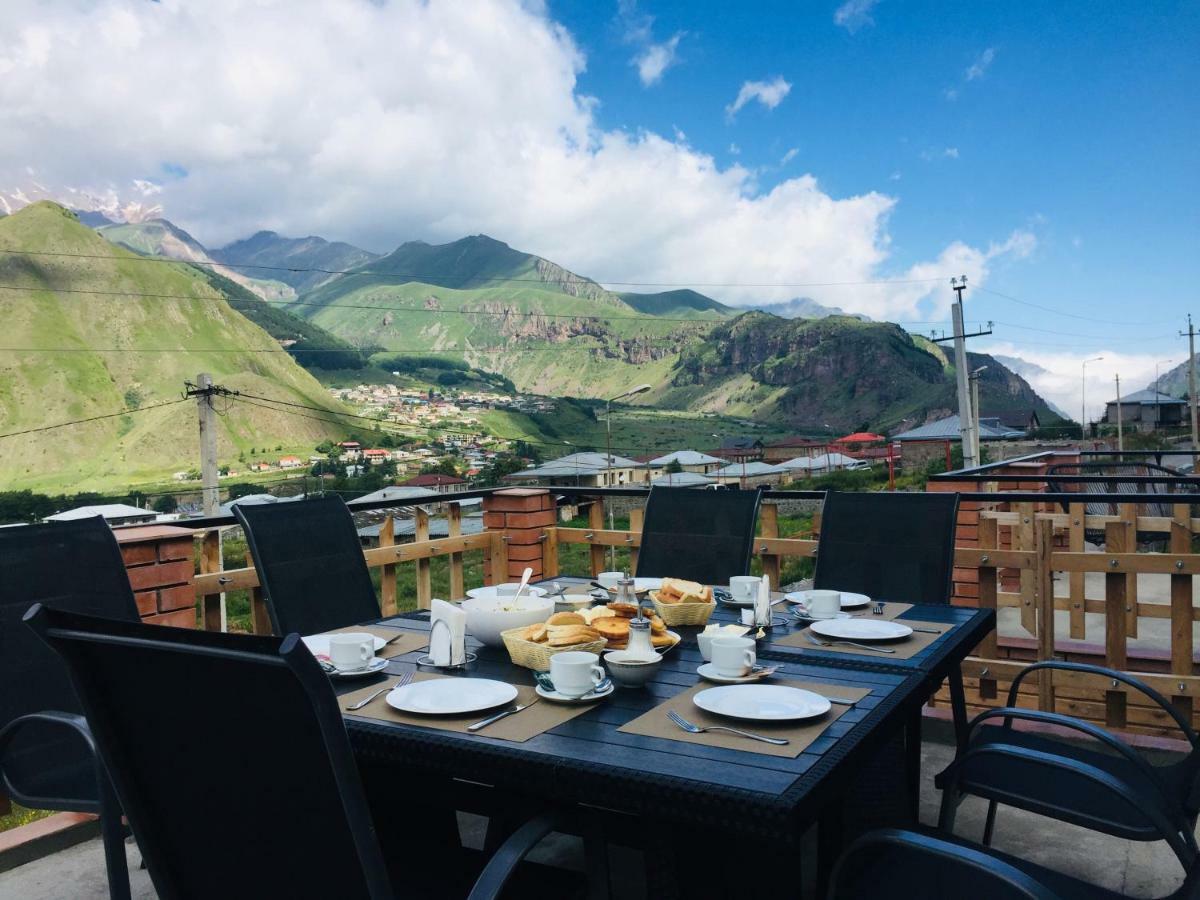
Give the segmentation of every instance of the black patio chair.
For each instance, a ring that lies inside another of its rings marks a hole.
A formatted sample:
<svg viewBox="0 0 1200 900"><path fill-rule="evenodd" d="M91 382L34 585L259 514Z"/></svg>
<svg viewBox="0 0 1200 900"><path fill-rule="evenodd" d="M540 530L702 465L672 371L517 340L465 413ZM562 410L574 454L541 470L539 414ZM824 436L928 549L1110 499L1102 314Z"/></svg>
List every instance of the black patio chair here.
<svg viewBox="0 0 1200 900"><path fill-rule="evenodd" d="M466 864L433 872L433 890L421 886L426 859L397 861L405 845L389 842L389 859L385 858L335 694L316 660L295 633L285 637L230 635L112 621L53 610L37 604L24 617L31 627L66 663L159 897L302 897L375 898L465 895ZM557 824L551 814L527 822L497 852L470 890L472 900L496 897L512 878L523 855ZM409 809L409 832L420 832L422 808ZM199 763L180 768L183 758Z"/></svg>
<svg viewBox="0 0 1200 900"><path fill-rule="evenodd" d="M990 846L999 802L1125 839L1137 841L1165 840L1186 868L1191 868L1200 856L1194 834L1200 803L1200 739L1187 721L1166 698L1140 680L1123 672L1094 665L1050 660L1027 666L1014 678L1005 707L985 711L970 722L966 743L949 767L934 780L943 791L939 828L952 832L957 807L963 796L974 795L989 800L982 844ZM1064 671L1094 675L1112 682L1120 682L1152 699L1179 728L1192 750L1176 763L1154 765L1114 734L1094 724L1058 713L1016 708L1019 686L1026 677L1038 671ZM1041 733L1013 728L1014 719L1068 729L1086 742L1082 747Z"/></svg>
<svg viewBox="0 0 1200 900"><path fill-rule="evenodd" d="M691 491L653 487L647 500L636 573L640 577L675 577L712 585L727 584L731 576L748 574L761 495L760 490Z"/></svg>
<svg viewBox="0 0 1200 900"><path fill-rule="evenodd" d="M245 531L247 542L260 581L275 635L293 633L311 635L379 618L381 612L351 513L340 496L332 495L281 504L234 505L234 513Z"/></svg>
<svg viewBox="0 0 1200 900"><path fill-rule="evenodd" d="M823 506L813 588L857 592L882 600L931 605L947 605L951 599L955 532L959 497L956 493L827 492Z"/></svg>
<svg viewBox="0 0 1200 900"><path fill-rule="evenodd" d="M942 900L969 897L979 900L1133 900L1129 895L1097 886L1043 866L940 834L896 829L885 829L865 834L843 853L835 868L827 900L854 900L884 896L902 897L906 900ZM1162 900L1195 900L1200 897L1200 866L1190 867L1181 886Z"/></svg>
<svg viewBox="0 0 1200 900"><path fill-rule="evenodd" d="M137 622L139 615L117 541L106 521L96 516L72 521L0 528L0 788L15 801L29 808L94 814L99 816L111 897L130 897L121 812L64 664L20 619L33 603L40 602L54 608Z"/></svg>

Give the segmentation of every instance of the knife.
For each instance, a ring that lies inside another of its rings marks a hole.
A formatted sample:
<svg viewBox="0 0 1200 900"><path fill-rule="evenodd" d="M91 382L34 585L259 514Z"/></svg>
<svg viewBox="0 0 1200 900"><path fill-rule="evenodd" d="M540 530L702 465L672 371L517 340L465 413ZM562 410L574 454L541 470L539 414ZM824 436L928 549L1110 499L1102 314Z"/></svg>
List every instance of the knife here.
<svg viewBox="0 0 1200 900"><path fill-rule="evenodd" d="M515 706L508 709L504 710L499 713L467 726L467 732L475 732L499 720L528 708L534 704L537 700L534 700L529 703Z"/></svg>

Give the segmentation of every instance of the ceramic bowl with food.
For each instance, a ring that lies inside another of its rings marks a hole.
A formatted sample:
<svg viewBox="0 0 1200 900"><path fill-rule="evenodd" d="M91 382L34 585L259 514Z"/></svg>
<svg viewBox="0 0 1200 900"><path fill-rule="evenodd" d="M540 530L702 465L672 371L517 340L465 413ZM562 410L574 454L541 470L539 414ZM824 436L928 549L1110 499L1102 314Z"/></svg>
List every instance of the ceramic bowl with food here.
<svg viewBox="0 0 1200 900"><path fill-rule="evenodd" d="M504 642L500 632L545 621L554 613L554 599L542 596L523 596L518 598L508 597L468 597L461 605L467 616L466 632L487 646L503 647Z"/></svg>
<svg viewBox="0 0 1200 900"><path fill-rule="evenodd" d="M661 655L655 654L653 660L638 656L631 656L627 650L616 650L604 653L604 661L612 681L619 686L630 688L643 687L654 678L662 661Z"/></svg>
<svg viewBox="0 0 1200 900"><path fill-rule="evenodd" d="M588 594L563 594L554 596L555 606L555 612L578 612L581 610L590 608L596 601Z"/></svg>
<svg viewBox="0 0 1200 900"><path fill-rule="evenodd" d="M480 587L471 589L466 591L468 597L474 599L492 599L500 597L513 597L516 593L520 583L512 583ZM529 585L521 593L521 598L532 597L543 597L548 593L546 588Z"/></svg>

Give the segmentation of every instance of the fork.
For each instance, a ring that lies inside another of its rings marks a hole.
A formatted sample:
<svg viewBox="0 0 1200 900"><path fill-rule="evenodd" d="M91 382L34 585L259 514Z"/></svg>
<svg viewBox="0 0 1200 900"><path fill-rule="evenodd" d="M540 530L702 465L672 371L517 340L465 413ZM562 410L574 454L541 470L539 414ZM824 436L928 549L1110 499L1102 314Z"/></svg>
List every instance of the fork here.
<svg viewBox="0 0 1200 900"><path fill-rule="evenodd" d="M867 651L890 654L894 654L895 650L889 648L872 646L844 640L825 640L817 637L810 632L806 631L805 635L808 640L815 645L821 647L826 647L834 645L839 645L851 647Z"/></svg>
<svg viewBox="0 0 1200 900"><path fill-rule="evenodd" d="M873 605L872 610L873 615L883 616L885 612L885 604L882 602L878 602Z"/></svg>
<svg viewBox="0 0 1200 900"><path fill-rule="evenodd" d="M391 690L404 687L412 681L415 672L410 671L403 674L394 685L386 686L371 694L364 699L346 708L347 711L355 711L364 707L375 699Z"/></svg>
<svg viewBox="0 0 1200 900"><path fill-rule="evenodd" d="M787 745L790 741L780 738L773 738L724 726L712 726L702 727L694 724L683 718L673 710L668 710L667 717L683 731L694 734L700 734L712 731L721 731L751 739L775 745Z"/></svg>

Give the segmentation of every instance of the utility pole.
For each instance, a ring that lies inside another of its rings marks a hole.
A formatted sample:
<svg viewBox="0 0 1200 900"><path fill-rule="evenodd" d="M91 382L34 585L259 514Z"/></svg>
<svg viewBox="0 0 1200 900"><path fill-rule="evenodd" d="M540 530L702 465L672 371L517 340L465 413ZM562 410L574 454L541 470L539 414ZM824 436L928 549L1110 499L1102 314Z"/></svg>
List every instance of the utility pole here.
<svg viewBox="0 0 1200 900"><path fill-rule="evenodd" d="M213 396L218 393L224 393L224 389L214 386L210 374L199 373L196 384L188 384L186 396L197 398L198 409L203 515L209 517L219 515L219 479L217 457L216 412L213 403ZM225 593L220 594L220 619L222 632L227 631L228 624ZM223 542L218 528L219 552L223 560Z"/></svg>
<svg viewBox="0 0 1200 900"><path fill-rule="evenodd" d="M1192 319L1189 312L1188 317L1188 329L1186 333L1189 339L1189 402L1192 450L1200 449L1200 433L1198 429L1196 373L1194 339L1196 332L1192 324Z"/></svg>
<svg viewBox="0 0 1200 900"><path fill-rule="evenodd" d="M1119 374L1115 374L1116 394L1116 408L1118 440L1118 451L1123 453L1123 437L1122 408L1120 386Z"/></svg>
<svg viewBox="0 0 1200 900"><path fill-rule="evenodd" d="M980 375L989 367L985 365L978 368L971 372L969 376L969 381L971 388L971 397L973 416L972 422L974 442L973 448L975 460L982 461L980 438L980 417L981 419L979 393L980 389L979 385Z"/></svg>
<svg viewBox="0 0 1200 900"><path fill-rule="evenodd" d="M956 299L952 307L958 410L960 425L960 439L963 456L963 468L969 469L979 465L975 448L974 425L974 417L968 385L968 375L962 304L962 292L967 288L967 279L964 274L960 279L951 278L952 288L956 294Z"/></svg>

